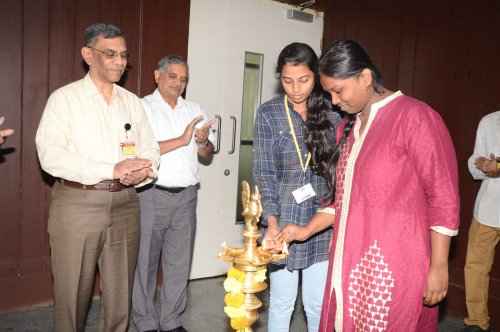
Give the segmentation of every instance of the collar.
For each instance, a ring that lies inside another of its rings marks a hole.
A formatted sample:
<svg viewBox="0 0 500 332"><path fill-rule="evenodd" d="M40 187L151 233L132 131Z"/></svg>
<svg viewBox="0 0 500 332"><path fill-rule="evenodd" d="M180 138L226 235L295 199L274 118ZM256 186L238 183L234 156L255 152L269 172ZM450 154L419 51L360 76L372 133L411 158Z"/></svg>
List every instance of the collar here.
<svg viewBox="0 0 500 332"><path fill-rule="evenodd" d="M372 104L369 117L375 116L378 111L383 107L398 97L403 95L403 93L399 90L398 90L391 95L377 102ZM358 118L361 112L356 115Z"/></svg>
<svg viewBox="0 0 500 332"><path fill-rule="evenodd" d="M159 103L164 104L170 108L172 108L163 98L160 93L158 89L159 88L156 88L152 95L152 101L155 103ZM183 105L185 102L184 98L181 96L180 95L177 99L177 103L175 107L172 109L174 109Z"/></svg>
<svg viewBox="0 0 500 332"><path fill-rule="evenodd" d="M88 71L84 78L84 85L86 94L90 97L91 97L98 95L102 96L101 95L98 88L97 87L91 78L89 73ZM114 82L111 96L111 100L113 100L117 95L117 90L116 85Z"/></svg>

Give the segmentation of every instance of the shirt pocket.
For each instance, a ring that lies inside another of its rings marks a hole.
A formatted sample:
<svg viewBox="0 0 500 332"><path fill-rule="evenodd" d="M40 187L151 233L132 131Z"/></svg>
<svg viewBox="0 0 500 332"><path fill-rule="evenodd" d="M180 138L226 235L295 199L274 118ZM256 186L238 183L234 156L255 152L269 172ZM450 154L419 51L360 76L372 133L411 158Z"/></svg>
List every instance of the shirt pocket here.
<svg viewBox="0 0 500 332"><path fill-rule="evenodd" d="M279 130L276 137L275 152L275 156L277 157L278 167L283 170L289 169L293 169L297 168L297 163L298 157L296 148L294 140L290 129L285 127Z"/></svg>

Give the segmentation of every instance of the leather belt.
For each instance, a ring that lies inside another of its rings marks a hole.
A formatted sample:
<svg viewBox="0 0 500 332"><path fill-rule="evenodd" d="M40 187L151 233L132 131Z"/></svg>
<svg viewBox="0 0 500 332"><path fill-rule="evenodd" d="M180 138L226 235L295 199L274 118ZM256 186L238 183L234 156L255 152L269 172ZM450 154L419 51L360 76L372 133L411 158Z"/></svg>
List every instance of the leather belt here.
<svg viewBox="0 0 500 332"><path fill-rule="evenodd" d="M179 193L186 189L188 187L166 187L158 185L155 185L154 187L159 190L166 191L172 193Z"/></svg>
<svg viewBox="0 0 500 332"><path fill-rule="evenodd" d="M73 188L84 190L105 190L111 192L117 192L126 189L131 187L127 186L121 183L117 180L105 180L93 185L87 185L76 182L63 179L57 179L62 185Z"/></svg>

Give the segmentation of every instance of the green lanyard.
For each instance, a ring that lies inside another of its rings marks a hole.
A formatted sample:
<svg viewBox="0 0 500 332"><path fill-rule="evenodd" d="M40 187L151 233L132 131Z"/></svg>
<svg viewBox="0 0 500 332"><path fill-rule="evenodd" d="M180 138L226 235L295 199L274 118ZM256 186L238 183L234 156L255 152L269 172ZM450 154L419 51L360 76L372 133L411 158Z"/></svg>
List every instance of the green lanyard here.
<svg viewBox="0 0 500 332"><path fill-rule="evenodd" d="M292 121L288 104L288 98L286 94L285 93L284 102L285 106L288 120L291 131L292 136L294 141L302 169L305 174L311 158L311 156L310 152L308 152L306 164L304 165L300 149L295 132Z"/></svg>

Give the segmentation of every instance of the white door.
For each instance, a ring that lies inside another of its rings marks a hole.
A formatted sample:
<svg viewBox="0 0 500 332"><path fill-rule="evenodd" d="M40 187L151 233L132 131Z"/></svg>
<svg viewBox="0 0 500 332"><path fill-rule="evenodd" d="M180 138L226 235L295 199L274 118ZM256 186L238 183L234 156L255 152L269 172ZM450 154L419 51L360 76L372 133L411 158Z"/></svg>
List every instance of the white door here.
<svg viewBox="0 0 500 332"><path fill-rule="evenodd" d="M201 183L198 199L198 219L191 278L200 278L224 274L230 265L216 258L223 240L233 247L243 247L243 239L240 234L244 226L237 223L237 200L242 199L238 189L238 175L240 155L240 140L243 98L243 87L246 51L263 55L261 101L266 101L279 93L279 82L275 79L274 74L277 58L282 48L292 42L303 42L309 44L319 55L323 29L323 14L315 12L313 22L307 23L287 19L287 10L293 7L273 1L263 0L191 0L188 53L189 72L190 76L186 98L200 104L210 118L218 116L220 123L213 126L220 148L209 165L200 167ZM248 118L248 114L243 114L243 119ZM251 152L251 145L246 148Z"/></svg>

